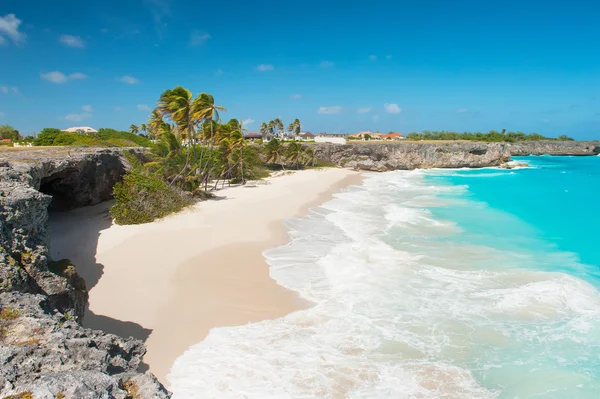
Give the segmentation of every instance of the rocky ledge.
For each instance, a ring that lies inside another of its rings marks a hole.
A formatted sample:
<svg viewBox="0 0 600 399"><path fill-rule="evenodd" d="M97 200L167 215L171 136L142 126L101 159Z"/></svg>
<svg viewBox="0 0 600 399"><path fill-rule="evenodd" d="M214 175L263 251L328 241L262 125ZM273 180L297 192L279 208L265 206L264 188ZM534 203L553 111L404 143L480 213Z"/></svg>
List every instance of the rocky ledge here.
<svg viewBox="0 0 600 399"><path fill-rule="evenodd" d="M85 282L68 261L50 261L48 254L48 206L61 210L99 203L111 197L113 185L119 180L128 168L126 153L141 156L139 149L93 149L89 150L63 149L38 149L27 151L0 151L0 397L27 398L168 398L169 394L152 374L137 372L145 350L144 343L134 339L124 339L111 334L85 329L81 325L88 297Z"/></svg>
<svg viewBox="0 0 600 399"><path fill-rule="evenodd" d="M510 160L510 153L508 145L504 143L467 143L463 142L449 143L427 143L399 142L397 143L361 143L341 145L323 144L314 145L316 157L340 166L373 171L405 170L420 168L477 168L493 166L499 166Z"/></svg>
<svg viewBox="0 0 600 399"><path fill-rule="evenodd" d="M538 155L580 156L600 155L600 141L583 141L579 142L573 141L536 141L532 142L511 143L509 147L511 155L517 156Z"/></svg>

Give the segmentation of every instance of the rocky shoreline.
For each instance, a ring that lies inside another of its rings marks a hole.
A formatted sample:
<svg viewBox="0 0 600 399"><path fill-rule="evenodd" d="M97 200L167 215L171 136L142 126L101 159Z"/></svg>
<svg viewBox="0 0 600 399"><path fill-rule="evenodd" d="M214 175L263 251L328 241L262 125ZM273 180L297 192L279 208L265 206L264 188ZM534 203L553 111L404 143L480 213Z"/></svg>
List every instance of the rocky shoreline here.
<svg viewBox="0 0 600 399"><path fill-rule="evenodd" d="M579 156L600 154L600 142L539 141L539 142L501 143L462 142L429 142L355 143L343 145L325 144L313 144L317 158L321 159L339 166L371 171L407 170L419 168L475 168L499 166L505 165L510 160L511 156L536 155L568 155Z"/></svg>
<svg viewBox="0 0 600 399"><path fill-rule="evenodd" d="M140 154L138 149L114 150L60 150L2 153L0 166L0 397L32 398L167 398L171 396L151 373L138 371L145 349L143 342L81 327L88 296L84 281L66 260L55 262L49 260L48 206L64 209L96 204L111 198L113 185L120 180L129 165L123 153Z"/></svg>

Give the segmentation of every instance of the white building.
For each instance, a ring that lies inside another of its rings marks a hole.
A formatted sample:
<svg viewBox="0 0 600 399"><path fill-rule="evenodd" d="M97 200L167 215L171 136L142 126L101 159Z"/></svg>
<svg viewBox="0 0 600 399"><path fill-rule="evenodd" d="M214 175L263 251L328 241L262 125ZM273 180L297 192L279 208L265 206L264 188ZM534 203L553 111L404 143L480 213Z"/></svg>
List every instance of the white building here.
<svg viewBox="0 0 600 399"><path fill-rule="evenodd" d="M72 127L62 130L64 132L69 132L80 133L89 134L96 133L98 132L94 129L90 127L86 126L80 126L76 127Z"/></svg>

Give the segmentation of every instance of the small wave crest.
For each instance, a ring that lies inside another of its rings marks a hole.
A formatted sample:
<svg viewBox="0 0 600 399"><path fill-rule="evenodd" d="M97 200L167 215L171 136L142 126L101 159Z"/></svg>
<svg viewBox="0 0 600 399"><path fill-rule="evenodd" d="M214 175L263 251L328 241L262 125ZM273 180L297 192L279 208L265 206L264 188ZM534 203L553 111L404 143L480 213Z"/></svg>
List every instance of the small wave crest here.
<svg viewBox="0 0 600 399"><path fill-rule="evenodd" d="M347 190L301 219L287 221L291 243L264 252L274 280L312 302L313 306L281 318L242 326L214 328L203 342L193 346L175 362L168 379L175 398L441 398L542 397L550 386L572 397L587 397L587 390L600 388L600 293L587 283L568 275L518 268L518 259L534 259L531 255L511 254L495 248L460 242L461 228L451 221L438 220L431 210L437 206L452 206L464 192L464 187L434 185L419 171L371 174L361 186ZM563 381L559 387L543 381L537 370L552 371L553 381ZM494 267L481 268L481 259L493 259Z"/></svg>

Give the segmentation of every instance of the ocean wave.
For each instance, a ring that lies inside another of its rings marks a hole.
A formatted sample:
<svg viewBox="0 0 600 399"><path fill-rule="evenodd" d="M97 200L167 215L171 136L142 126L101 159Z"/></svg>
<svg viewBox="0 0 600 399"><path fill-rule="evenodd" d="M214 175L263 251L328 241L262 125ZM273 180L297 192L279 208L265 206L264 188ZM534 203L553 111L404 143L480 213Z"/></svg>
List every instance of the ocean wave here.
<svg viewBox="0 0 600 399"><path fill-rule="evenodd" d="M349 189L302 218L286 222L292 240L286 245L265 251L272 278L314 304L310 308L276 319L235 327L216 328L203 340L177 359L168 378L175 398L447 398L546 397L550 385L569 397L583 397L600 386L600 295L594 287L570 275L535 270L537 256L459 240L463 230L453 221L437 220L429 205L455 206L465 192L465 186L434 185L426 178L430 172L414 171L369 175L361 186ZM546 370L561 386L545 381L537 370ZM561 262L576 262L567 255L555 254ZM472 207L486 213L486 207Z"/></svg>

